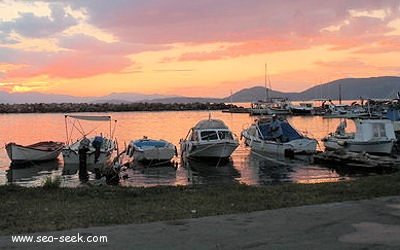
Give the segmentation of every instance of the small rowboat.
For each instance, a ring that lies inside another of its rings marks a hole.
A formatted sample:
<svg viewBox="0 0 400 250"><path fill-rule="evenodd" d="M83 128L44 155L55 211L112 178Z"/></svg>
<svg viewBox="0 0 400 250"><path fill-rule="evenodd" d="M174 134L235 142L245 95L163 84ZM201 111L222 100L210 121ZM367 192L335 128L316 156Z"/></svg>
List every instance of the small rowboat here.
<svg viewBox="0 0 400 250"><path fill-rule="evenodd" d="M19 162L40 161L44 161L56 159L60 155L61 151L64 146L63 142L46 141L42 141L34 144L23 146L12 142L5 145L6 150L9 158L12 162Z"/></svg>

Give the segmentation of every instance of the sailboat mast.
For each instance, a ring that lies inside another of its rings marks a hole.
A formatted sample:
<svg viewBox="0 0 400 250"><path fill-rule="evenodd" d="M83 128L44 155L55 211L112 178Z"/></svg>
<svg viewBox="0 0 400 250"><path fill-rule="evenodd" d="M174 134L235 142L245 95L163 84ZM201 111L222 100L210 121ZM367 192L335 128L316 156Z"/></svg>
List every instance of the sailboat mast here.
<svg viewBox="0 0 400 250"><path fill-rule="evenodd" d="M267 87L267 63L265 63L265 81L264 81L266 93L266 100L264 101L269 101L270 97L269 99L269 89Z"/></svg>

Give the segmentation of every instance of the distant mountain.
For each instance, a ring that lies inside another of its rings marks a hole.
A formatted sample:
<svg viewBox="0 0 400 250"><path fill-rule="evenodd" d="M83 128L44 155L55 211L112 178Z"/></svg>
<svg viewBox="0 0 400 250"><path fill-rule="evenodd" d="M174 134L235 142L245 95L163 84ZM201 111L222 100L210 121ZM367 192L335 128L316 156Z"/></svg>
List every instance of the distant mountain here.
<svg viewBox="0 0 400 250"><path fill-rule="evenodd" d="M247 88L239 91L230 96L223 98L184 97L173 95L162 95L156 94L150 95L134 93L114 93L100 97L79 97L67 95L49 94L44 94L36 92L20 93L8 93L0 90L0 103L8 103L12 104L17 103L106 103L140 102L163 103L191 103L198 102L202 103L209 102L223 102L227 103L232 102L248 102L260 100L264 100L267 95L267 90L263 87L258 86L251 88ZM336 100L339 99L339 91L343 100L355 100L361 98L391 99L397 97L397 93L400 92L400 77L388 76L382 77L360 78L350 78L337 80L310 88L302 92L296 93L288 93L276 91L268 89L268 97L285 97L295 101L321 99L319 98Z"/></svg>
<svg viewBox="0 0 400 250"><path fill-rule="evenodd" d="M20 103L72 103L89 102L93 98L87 97L77 97L68 95L50 94L45 94L37 92L17 93L8 93L0 90L0 103L7 103L11 104Z"/></svg>
<svg viewBox="0 0 400 250"><path fill-rule="evenodd" d="M172 103L181 103L185 104L190 103L218 103L225 102L223 99L219 98L210 98L192 97L176 97L172 98L162 98L158 99L146 100L146 102L153 103L161 103L165 104Z"/></svg>
<svg viewBox="0 0 400 250"><path fill-rule="evenodd" d="M260 86L255 86L257 87L247 88L235 93L232 95L228 97L221 99L224 102L248 102L260 100L265 100L267 96L272 97L288 97L289 93L285 93L277 91L270 90Z"/></svg>
<svg viewBox="0 0 400 250"><path fill-rule="evenodd" d="M168 95L152 94L148 94L128 93L113 93L108 95L94 99L94 102L99 103L103 103L107 102L112 103L133 102L141 102L156 99L173 98L180 97L176 95Z"/></svg>
<svg viewBox="0 0 400 250"><path fill-rule="evenodd" d="M12 104L19 103L107 103L105 102L112 103L135 102L140 102L146 100L158 98L167 98L178 97L174 95L165 95L153 94L155 95L132 93L113 93L105 96L99 97L78 97L69 95L49 94L45 94L37 92L15 93L8 93L0 90L0 103L8 103Z"/></svg>
<svg viewBox="0 0 400 250"><path fill-rule="evenodd" d="M339 100L339 93L340 91L342 100L355 100L361 97L365 99L371 98L380 99L388 99L397 98L397 94L400 90L400 77L388 76L382 77L360 78L350 78L337 80L321 85L313 87L294 96L291 98L298 100L311 100L321 98L336 100Z"/></svg>
<svg viewBox="0 0 400 250"><path fill-rule="evenodd" d="M380 99L390 99L397 98L397 93L400 92L400 77L387 76L383 77L359 78L350 78L337 80L310 88L302 92L296 93L288 93L273 91L269 91L269 97L284 97L294 101L302 101L318 99L325 99L338 100L341 92L341 100L356 100L361 97L365 99L371 98ZM266 96L266 89L263 87L252 87L254 88L244 89L226 98L222 99L225 102L249 102L259 100L264 100Z"/></svg>

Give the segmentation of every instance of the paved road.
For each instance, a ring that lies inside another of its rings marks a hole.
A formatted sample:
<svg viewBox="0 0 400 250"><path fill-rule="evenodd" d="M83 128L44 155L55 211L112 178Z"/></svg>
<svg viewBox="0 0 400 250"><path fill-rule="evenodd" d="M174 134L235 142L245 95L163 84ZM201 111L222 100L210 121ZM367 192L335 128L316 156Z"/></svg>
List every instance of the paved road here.
<svg viewBox="0 0 400 250"><path fill-rule="evenodd" d="M286 249L380 249L400 249L400 196L368 200L344 202L256 212L245 214L226 215L184 220L141 224L135 224L107 227L99 227L53 232L31 234L30 236L49 236L65 240L67 236L79 236L81 240L86 240L88 236L94 239L99 236L107 236L108 243L67 243L63 242L43 243L13 243L10 236L0 237L0 249L122 249L169 249L173 250L186 249L194 250L201 249Z"/></svg>

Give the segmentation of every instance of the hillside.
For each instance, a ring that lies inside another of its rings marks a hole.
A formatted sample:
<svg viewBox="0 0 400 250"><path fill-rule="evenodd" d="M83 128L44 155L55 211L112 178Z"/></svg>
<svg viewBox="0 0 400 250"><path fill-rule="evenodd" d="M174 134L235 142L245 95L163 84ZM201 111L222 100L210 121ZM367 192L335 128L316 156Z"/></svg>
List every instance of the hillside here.
<svg viewBox="0 0 400 250"><path fill-rule="evenodd" d="M339 89L341 89L341 95L343 100L355 100L361 97L365 99L369 98L384 99L388 99L397 98L397 94L400 90L400 77L385 76L387 77L356 78L350 78L337 80L318 86L309 89L296 95L296 100L309 100L321 98L330 99L339 99Z"/></svg>
<svg viewBox="0 0 400 250"><path fill-rule="evenodd" d="M238 92L237 92L230 96L222 99L222 101L226 103L229 102L248 102L260 100L265 100L267 95L270 97L287 97L292 95L289 93L285 93L277 91L272 91L268 89L268 95L265 87L257 86L258 87L248 88L244 89Z"/></svg>
<svg viewBox="0 0 400 250"><path fill-rule="evenodd" d="M350 78L337 80L310 88L305 91L298 93L288 93L273 91L269 91L269 97L286 97L294 101L311 100L323 98L324 99L330 99L335 100L339 99L339 93L340 91L342 100L355 100L361 97L365 99L371 98L380 99L390 99L397 98L397 93L400 92L400 77L387 76L383 77L359 78ZM244 89L230 96L223 99L224 102L247 102L265 99L266 92L264 87L252 87L254 88Z"/></svg>

